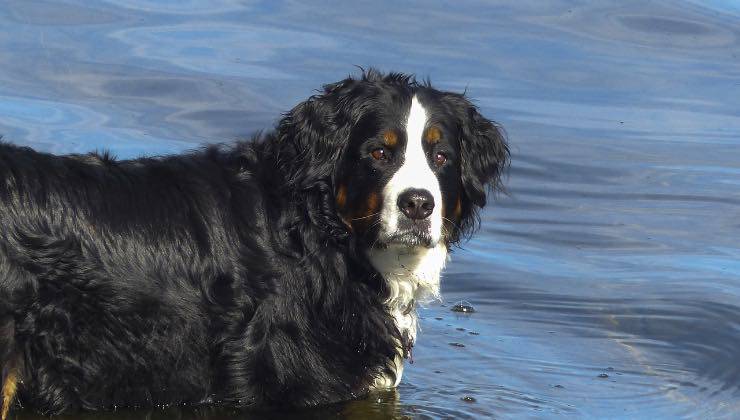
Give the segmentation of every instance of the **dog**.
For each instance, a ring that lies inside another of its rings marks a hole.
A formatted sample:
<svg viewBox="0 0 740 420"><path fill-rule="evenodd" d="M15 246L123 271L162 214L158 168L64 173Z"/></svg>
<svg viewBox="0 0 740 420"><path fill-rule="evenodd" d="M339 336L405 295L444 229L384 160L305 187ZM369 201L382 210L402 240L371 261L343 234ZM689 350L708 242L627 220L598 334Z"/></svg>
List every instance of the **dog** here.
<svg viewBox="0 0 740 420"><path fill-rule="evenodd" d="M410 75L363 70L361 75L330 84L282 116L273 131L228 145L213 145L180 155L117 160L107 152L56 156L5 143L0 144L0 350L3 420L13 406L22 405L47 415L76 411L183 404L217 404L258 409L319 406L362 397L372 390L397 386L417 337L417 306L439 297L440 277L451 249L475 231L488 195L503 189L502 178L509 161L508 143L500 126L482 116L464 94L440 91Z"/></svg>

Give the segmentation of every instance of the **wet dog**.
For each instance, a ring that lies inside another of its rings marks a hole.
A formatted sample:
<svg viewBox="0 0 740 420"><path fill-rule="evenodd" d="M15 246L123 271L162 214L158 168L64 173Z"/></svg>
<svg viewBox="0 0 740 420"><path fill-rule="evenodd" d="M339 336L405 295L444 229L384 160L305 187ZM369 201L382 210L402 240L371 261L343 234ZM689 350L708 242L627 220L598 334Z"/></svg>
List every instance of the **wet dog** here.
<svg viewBox="0 0 740 420"><path fill-rule="evenodd" d="M501 188L501 175L508 162L508 148L498 126L482 116L464 95L440 91L408 75L373 71L329 85L287 113L272 132L232 145L211 146L188 154L119 161L105 154L55 156L0 143L0 362L2 369L2 419L15 401L46 414L140 406L217 403L256 408L316 406L360 397L375 388L398 386L404 363L417 337L416 304L438 296L440 275L451 247L473 232L489 191Z"/></svg>

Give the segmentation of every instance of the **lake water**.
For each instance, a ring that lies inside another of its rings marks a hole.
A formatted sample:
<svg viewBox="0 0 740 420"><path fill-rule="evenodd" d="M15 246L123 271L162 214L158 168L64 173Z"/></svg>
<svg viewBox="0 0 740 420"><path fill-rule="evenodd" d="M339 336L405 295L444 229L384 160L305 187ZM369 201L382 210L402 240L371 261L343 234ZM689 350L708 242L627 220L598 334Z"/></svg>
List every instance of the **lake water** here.
<svg viewBox="0 0 740 420"><path fill-rule="evenodd" d="M398 391L345 405L292 415L299 417L396 417L739 418L740 406L740 3L729 0L663 1L513 1L449 3L383 1L359 5L348 2L265 2L226 0L183 0L51 1L2 0L0 11L0 131L7 140L58 153L109 149L122 158L182 151L206 142L228 141L271 126L279 115L325 83L341 79L360 65L430 76L437 88L469 92L486 115L506 127L513 153L507 196L501 196L484 214L481 232L454 255L443 281L444 303L424 309L419 343ZM167 410L118 412L106 419L197 419L264 418L262 414L172 408ZM452 313L451 306L464 299L478 310L472 314Z"/></svg>

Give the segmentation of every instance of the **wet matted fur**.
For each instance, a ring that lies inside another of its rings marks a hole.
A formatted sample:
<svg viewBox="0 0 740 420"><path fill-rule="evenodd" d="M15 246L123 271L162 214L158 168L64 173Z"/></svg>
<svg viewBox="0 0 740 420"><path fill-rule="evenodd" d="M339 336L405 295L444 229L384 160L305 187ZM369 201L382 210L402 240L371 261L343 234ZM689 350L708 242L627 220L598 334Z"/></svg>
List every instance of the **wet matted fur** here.
<svg viewBox="0 0 740 420"><path fill-rule="evenodd" d="M439 295L439 277L451 247L473 232L488 192L498 187L509 156L501 131L461 94L440 91L405 74L370 72L332 84L288 112L271 132L246 142L209 147L187 154L119 161L106 154L54 156L5 143L0 144L0 358L4 417L13 401L47 414L128 406L218 403L255 408L316 406L359 397L376 387L396 386L416 335L416 303Z"/></svg>

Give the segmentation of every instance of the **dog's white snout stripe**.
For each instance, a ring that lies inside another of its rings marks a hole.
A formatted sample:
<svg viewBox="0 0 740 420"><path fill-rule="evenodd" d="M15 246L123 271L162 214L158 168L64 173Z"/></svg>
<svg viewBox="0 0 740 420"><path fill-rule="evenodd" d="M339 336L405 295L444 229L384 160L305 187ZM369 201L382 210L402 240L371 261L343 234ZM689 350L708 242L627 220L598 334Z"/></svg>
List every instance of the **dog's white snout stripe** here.
<svg viewBox="0 0 740 420"><path fill-rule="evenodd" d="M430 233L433 243L437 243L442 237L442 216L441 212L442 196L438 180L430 165L428 157L424 150L424 144L423 137L428 118L427 112L415 95L412 99L406 124L406 142L402 165L384 188L384 207L382 211L382 223L387 234L392 234L397 230L399 219L404 217L397 204L399 196L408 189L427 190L433 198L435 206L430 217Z"/></svg>

